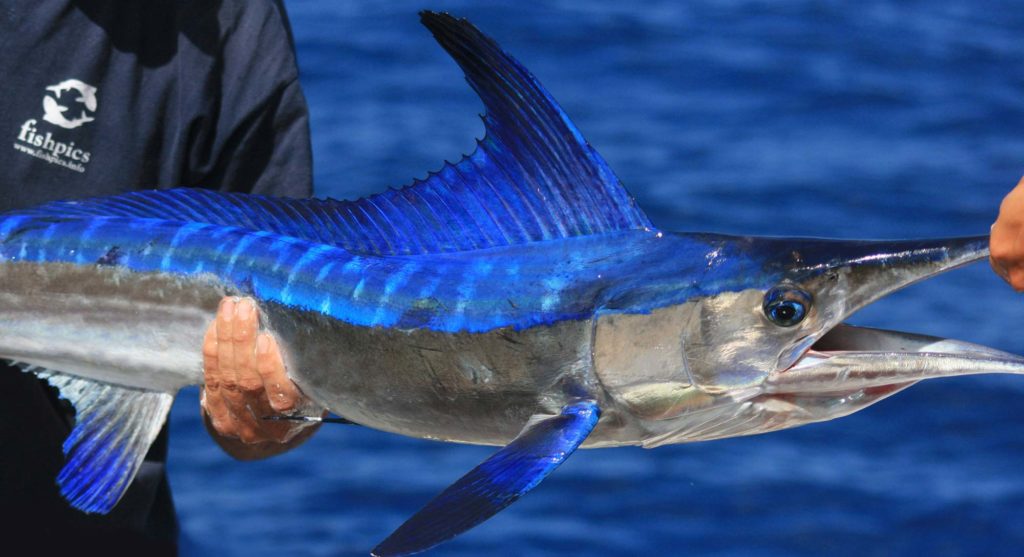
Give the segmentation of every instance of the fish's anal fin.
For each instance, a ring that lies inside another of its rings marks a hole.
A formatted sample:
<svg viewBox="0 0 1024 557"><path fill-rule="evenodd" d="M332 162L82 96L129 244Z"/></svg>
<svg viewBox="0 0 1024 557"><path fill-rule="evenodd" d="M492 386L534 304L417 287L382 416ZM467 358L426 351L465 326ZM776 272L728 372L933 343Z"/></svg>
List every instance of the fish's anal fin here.
<svg viewBox="0 0 1024 557"><path fill-rule="evenodd" d="M388 557L411 554L427 550L474 527L505 508L535 487L577 449L597 424L600 412L596 403L590 399L569 404L557 415L541 419L533 419L514 440L447 488L401 526L371 552L375 557Z"/></svg>
<svg viewBox="0 0 1024 557"><path fill-rule="evenodd" d="M174 399L172 393L141 390L104 383L30 365L18 363L19 367L40 377L59 390L61 397L69 401L76 409L76 424L62 446L66 461L57 478L61 493L72 506L87 513L108 513L122 497L138 471L150 446L160 432Z"/></svg>

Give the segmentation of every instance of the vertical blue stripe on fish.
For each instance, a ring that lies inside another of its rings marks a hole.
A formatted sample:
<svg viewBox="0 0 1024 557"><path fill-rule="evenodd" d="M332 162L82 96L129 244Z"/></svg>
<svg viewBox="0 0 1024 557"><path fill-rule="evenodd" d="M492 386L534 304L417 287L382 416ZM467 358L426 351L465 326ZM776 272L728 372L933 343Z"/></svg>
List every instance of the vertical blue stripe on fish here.
<svg viewBox="0 0 1024 557"><path fill-rule="evenodd" d="M42 241L38 244L36 256L35 257L37 261L44 261L46 257L47 248L51 243L55 232L56 226L50 225L44 228L42 235Z"/></svg>
<svg viewBox="0 0 1024 557"><path fill-rule="evenodd" d="M306 267L311 266L315 266L324 251L324 246L320 245L313 245L306 249L302 255L288 271L285 286L281 293L281 302L287 305L291 303L292 292L291 289L296 280L296 276Z"/></svg>
<svg viewBox="0 0 1024 557"><path fill-rule="evenodd" d="M386 280L383 290L377 304L377 309L372 321L372 325L390 325L389 321L393 321L388 314L389 310L389 304L393 306L394 304L391 299L405 284L409 279L412 274L418 271L419 267L416 263L408 262L403 265Z"/></svg>
<svg viewBox="0 0 1024 557"><path fill-rule="evenodd" d="M187 223L179 227L175 232L168 247L165 250L164 256L161 260L160 269L166 271L171 270L175 253L184 241L192 235L208 227L204 223Z"/></svg>

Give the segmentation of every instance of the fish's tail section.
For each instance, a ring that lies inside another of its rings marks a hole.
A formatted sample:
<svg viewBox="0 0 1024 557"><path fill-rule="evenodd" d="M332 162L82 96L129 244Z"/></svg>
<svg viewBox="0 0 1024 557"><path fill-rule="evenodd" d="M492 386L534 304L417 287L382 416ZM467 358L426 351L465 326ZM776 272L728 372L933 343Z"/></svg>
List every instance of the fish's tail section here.
<svg viewBox="0 0 1024 557"><path fill-rule="evenodd" d="M131 388L84 378L28 364L18 363L18 367L43 379L59 390L61 398L68 400L76 410L75 426L63 445L66 461L56 480L62 494L72 506L87 513L107 513L117 504L136 475L150 447L162 428L176 393Z"/></svg>

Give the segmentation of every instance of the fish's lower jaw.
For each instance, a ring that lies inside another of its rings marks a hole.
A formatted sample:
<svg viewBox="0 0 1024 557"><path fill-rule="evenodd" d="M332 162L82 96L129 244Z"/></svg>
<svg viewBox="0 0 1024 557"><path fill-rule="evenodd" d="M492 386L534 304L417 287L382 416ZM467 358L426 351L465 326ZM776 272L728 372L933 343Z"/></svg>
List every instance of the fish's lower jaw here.
<svg viewBox="0 0 1024 557"><path fill-rule="evenodd" d="M1024 359L1007 354L1002 357L986 355L937 352L850 352L836 354L808 365L796 367L770 377L766 384L767 392L800 394L831 393L890 386L895 384L946 377L995 373L1008 374L1024 374Z"/></svg>
<svg viewBox="0 0 1024 557"><path fill-rule="evenodd" d="M763 385L766 393L776 395L817 396L844 396L863 391L898 388L920 380L967 375L998 373L1005 374L1024 374L1024 358L987 347L965 342L909 333L840 325L824 336L788 369L771 373Z"/></svg>

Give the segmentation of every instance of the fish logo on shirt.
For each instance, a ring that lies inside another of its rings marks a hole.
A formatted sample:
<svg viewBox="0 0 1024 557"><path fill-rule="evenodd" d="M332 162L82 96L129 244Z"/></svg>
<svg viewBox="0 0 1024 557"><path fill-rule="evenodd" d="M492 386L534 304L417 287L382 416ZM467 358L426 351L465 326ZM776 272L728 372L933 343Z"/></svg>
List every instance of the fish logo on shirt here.
<svg viewBox="0 0 1024 557"><path fill-rule="evenodd" d="M97 109L97 88L76 79L67 79L57 84L46 87L47 94L43 97L44 120L48 122L66 129L73 129L95 120L93 116ZM71 97L63 94L72 91L78 92L78 97ZM74 115L77 111L77 116L69 120L68 115ZM60 102L72 104L68 107Z"/></svg>

